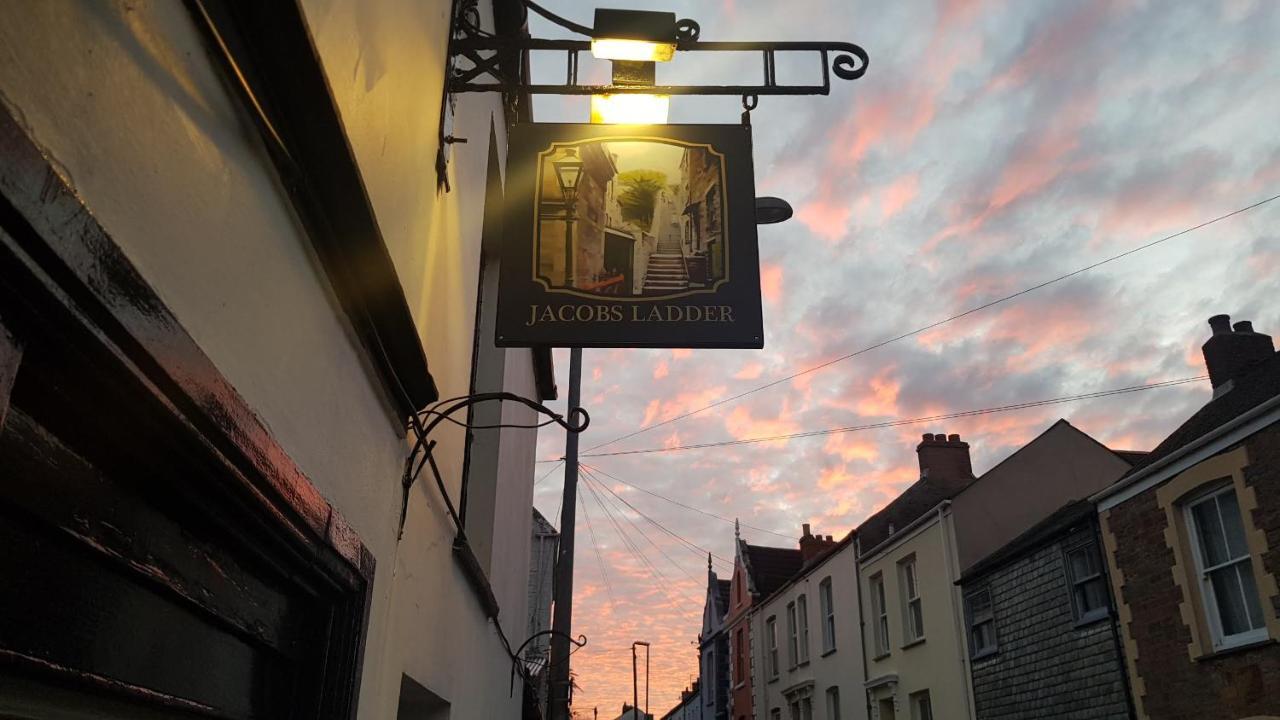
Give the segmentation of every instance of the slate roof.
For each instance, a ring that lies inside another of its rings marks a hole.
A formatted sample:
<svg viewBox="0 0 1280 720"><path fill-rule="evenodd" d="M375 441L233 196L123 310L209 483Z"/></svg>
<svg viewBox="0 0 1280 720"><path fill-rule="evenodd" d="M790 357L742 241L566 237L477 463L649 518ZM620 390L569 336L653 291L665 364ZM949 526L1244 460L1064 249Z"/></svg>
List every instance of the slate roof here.
<svg viewBox="0 0 1280 720"><path fill-rule="evenodd" d="M727 613L729 606L731 584L731 580L722 580L716 579L715 599L722 618Z"/></svg>
<svg viewBox="0 0 1280 720"><path fill-rule="evenodd" d="M558 532L555 528L535 507L532 511L533 524L532 531L535 536L558 536Z"/></svg>
<svg viewBox="0 0 1280 720"><path fill-rule="evenodd" d="M890 537L889 529L891 525L897 533L943 501L952 498L973 482L975 478L925 478L920 479L882 509L863 522L856 530L861 552L866 552L879 545Z"/></svg>
<svg viewBox="0 0 1280 720"><path fill-rule="evenodd" d="M1280 351L1233 380L1233 388L1207 403L1160 443L1127 474L1132 474L1138 470L1173 454L1185 446L1239 416L1280 394Z"/></svg>
<svg viewBox="0 0 1280 720"><path fill-rule="evenodd" d="M803 558L799 549L769 547L752 545L740 540L747 571L750 575L754 591L763 598L770 595L798 573L803 565Z"/></svg>
<svg viewBox="0 0 1280 720"><path fill-rule="evenodd" d="M963 584L1036 548L1049 540L1087 520L1096 513L1096 507L1089 500L1079 499L1067 503L1041 521L986 557L975 563L962 574L956 584Z"/></svg>

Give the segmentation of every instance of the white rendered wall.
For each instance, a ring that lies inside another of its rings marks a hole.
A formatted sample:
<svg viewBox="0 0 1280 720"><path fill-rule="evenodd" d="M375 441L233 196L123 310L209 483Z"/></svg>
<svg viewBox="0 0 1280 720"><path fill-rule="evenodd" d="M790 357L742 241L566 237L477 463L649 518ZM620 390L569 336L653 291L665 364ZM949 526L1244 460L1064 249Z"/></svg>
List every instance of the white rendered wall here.
<svg viewBox="0 0 1280 720"><path fill-rule="evenodd" d="M360 718L394 718L402 672L452 703L452 717L515 717L521 699L505 693L510 663L451 556L453 533L433 482L414 487L403 541L396 543L400 471L407 446L329 288L254 129L229 93L181 2L44 0L7 4L0 30L0 100L43 148L187 330L267 425L286 451L360 535L377 562L360 701ZM314 0L303 4L382 231L401 278L443 398L468 392L488 128L497 104L481 96L460 102L456 134L470 136L471 144L455 146L452 193L437 196L433 169L448 0ZM511 548L491 570L506 632L514 644L523 639L533 431L517 431L503 441L496 547ZM442 427L438 457L451 494L458 498L463 433ZM506 376L514 392L534 396L528 352L510 351Z"/></svg>

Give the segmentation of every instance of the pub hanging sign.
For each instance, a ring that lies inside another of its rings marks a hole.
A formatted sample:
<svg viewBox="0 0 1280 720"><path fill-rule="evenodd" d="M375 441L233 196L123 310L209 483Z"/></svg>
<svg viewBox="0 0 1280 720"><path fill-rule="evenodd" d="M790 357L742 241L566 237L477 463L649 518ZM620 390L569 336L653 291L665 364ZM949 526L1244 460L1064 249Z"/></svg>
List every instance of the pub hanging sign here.
<svg viewBox="0 0 1280 720"><path fill-rule="evenodd" d="M510 132L496 342L498 346L732 348L762 348L763 334L750 127L743 125L676 125L644 126L535 123L517 125Z"/></svg>

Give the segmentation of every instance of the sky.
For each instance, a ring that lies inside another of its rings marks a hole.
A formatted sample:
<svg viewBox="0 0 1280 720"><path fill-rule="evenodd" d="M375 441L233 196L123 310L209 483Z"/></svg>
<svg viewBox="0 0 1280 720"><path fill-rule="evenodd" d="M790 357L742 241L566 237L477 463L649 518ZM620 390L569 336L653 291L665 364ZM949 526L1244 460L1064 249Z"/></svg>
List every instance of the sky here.
<svg viewBox="0 0 1280 720"><path fill-rule="evenodd" d="M1268 1L924 0L838 1L710 0L662 6L700 22L703 40L841 40L861 44L872 58L865 78L836 83L828 97L762 98L754 114L756 193L784 197L797 209L792 221L759 229L765 328L764 350L585 350L582 395L593 422L581 439L587 471L579 489L573 630L590 640L574 657L577 711L612 719L631 695L631 642L652 643L650 708L659 718L694 678L709 550L720 578L729 578L734 551L732 522L737 517L751 543L793 547L802 522L838 539L918 478L915 446L924 432L959 433L968 443L979 475L1061 417L1115 449L1149 449L1210 397L1208 381L1053 406L857 432L725 447L620 455L598 455L915 418L1199 376L1209 316L1225 312L1263 332L1280 333L1280 200L1196 230L1000 304L601 448L595 446L884 341L1280 194L1280 3ZM759 56L696 55L659 68L659 82L756 82ZM558 527L564 433L541 430L534 504ZM737 98L677 98L672 101L671 122L736 122L742 109ZM583 99L539 97L536 120L585 122L589 111ZM779 81L803 82L818 75L816 59L779 59ZM535 78L563 79L563 60L534 56ZM589 26L588 5L548 0L547 7ZM557 349L555 360L563 410L569 353ZM608 66L583 59L583 80L605 81ZM534 36L567 37L568 33L531 17ZM608 6L646 7L618 0Z"/></svg>

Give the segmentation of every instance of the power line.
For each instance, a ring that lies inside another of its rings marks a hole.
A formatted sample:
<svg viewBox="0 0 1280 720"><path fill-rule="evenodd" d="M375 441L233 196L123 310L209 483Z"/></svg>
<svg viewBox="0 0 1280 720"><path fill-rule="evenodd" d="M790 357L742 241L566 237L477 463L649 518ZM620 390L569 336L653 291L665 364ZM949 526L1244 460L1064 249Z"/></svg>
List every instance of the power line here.
<svg viewBox="0 0 1280 720"><path fill-rule="evenodd" d="M595 469L584 465L580 465L591 478L598 485L627 507L661 531L677 540L700 557L709 556L731 566L734 563L698 545L669 529L638 509L597 477L593 474Z"/></svg>
<svg viewBox="0 0 1280 720"><path fill-rule="evenodd" d="M584 454L647 432L751 395L899 341L998 305L1155 246L1264 205L1280 198L1277 194L1182 230L1013 293L977 306L943 319L767 383L662 421L649 425L586 449Z"/></svg>
<svg viewBox="0 0 1280 720"><path fill-rule="evenodd" d="M628 535L590 483L583 484L593 496L614 527L624 545L640 563L642 567L647 567L650 573L660 579L659 588L672 601L679 602L678 598L671 595L671 583L666 577L645 555Z"/></svg>
<svg viewBox="0 0 1280 720"><path fill-rule="evenodd" d="M580 498L584 519L585 519L595 554L600 566L602 576L609 599L611 608L616 604L616 600L611 585L604 560L600 551L600 546L594 531L587 508L587 504L584 499Z"/></svg>
<svg viewBox="0 0 1280 720"><path fill-rule="evenodd" d="M798 539L794 536L755 526L692 506L631 483L594 466L589 466L593 470L622 484L675 505L730 524L736 523L744 527L780 537L793 541ZM611 454L606 453L594 456L606 456ZM585 465L580 462L580 466Z"/></svg>
<svg viewBox="0 0 1280 720"><path fill-rule="evenodd" d="M700 581L691 575L686 569L669 555L655 542L648 535L642 528L638 526L626 515L625 511L619 509L619 513L623 519L669 562L674 566L691 581L696 584ZM598 479L586 473L589 482L600 483Z"/></svg>
<svg viewBox="0 0 1280 720"><path fill-rule="evenodd" d="M893 427L965 417L976 416L1065 403L1174 386L1205 380L1207 375L1191 377L1157 382L1148 384L994 407L906 419L901 419L861 425L840 427L776 435L665 447L660 447L602 453L585 454L581 457L602 457L682 451L787 440Z"/></svg>
<svg viewBox="0 0 1280 720"><path fill-rule="evenodd" d="M555 465L551 469L538 479L537 479L533 485L535 487L541 483L557 470L564 461L563 459L557 461Z"/></svg>

